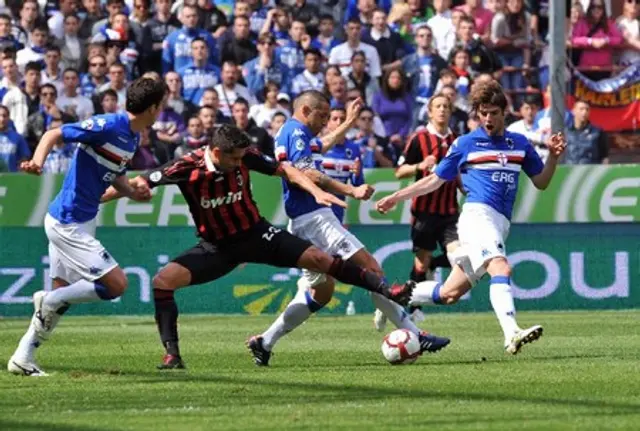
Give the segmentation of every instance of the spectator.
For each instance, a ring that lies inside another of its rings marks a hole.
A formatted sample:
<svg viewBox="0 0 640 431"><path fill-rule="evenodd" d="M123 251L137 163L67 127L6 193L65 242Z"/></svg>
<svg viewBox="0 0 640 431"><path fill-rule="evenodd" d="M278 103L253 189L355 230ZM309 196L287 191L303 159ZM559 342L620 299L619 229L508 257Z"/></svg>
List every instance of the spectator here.
<svg viewBox="0 0 640 431"><path fill-rule="evenodd" d="M63 76L64 87L62 93L57 99L56 104L61 111L66 113L71 116L77 121L82 121L94 115L94 107L92 101L88 98L78 94L79 78L77 70L69 68L64 71Z"/></svg>
<svg viewBox="0 0 640 431"><path fill-rule="evenodd" d="M389 136L389 140L394 146L398 155L401 152L406 138L410 133L413 117L413 101L411 95L407 90L403 69L398 68L387 71L382 79L381 91L374 95L372 106L373 111L379 115L383 122L387 136Z"/></svg>
<svg viewBox="0 0 640 431"><path fill-rule="evenodd" d="M98 95L100 109L98 112L102 114L114 113L118 113L118 94L112 89L106 89Z"/></svg>
<svg viewBox="0 0 640 431"><path fill-rule="evenodd" d="M23 84L24 86L23 91L28 109L28 116L39 110L40 98L41 72L41 65L37 62L31 62L26 65Z"/></svg>
<svg viewBox="0 0 640 431"><path fill-rule="evenodd" d="M107 83L108 79L106 76L107 68L106 56L98 54L89 58L89 69L88 73L82 75L80 82L80 94L86 97L92 98L96 93L96 89L102 87Z"/></svg>
<svg viewBox="0 0 640 431"><path fill-rule="evenodd" d="M363 95L363 99L367 105L371 105L375 93L380 90L376 79L373 79L366 71L366 60L364 52L360 51L356 51L352 57L351 70L346 77L347 91L356 89Z"/></svg>
<svg viewBox="0 0 640 431"><path fill-rule="evenodd" d="M140 139L139 146L131 161L131 169L141 171L151 169L158 167L161 164L155 154L155 149L153 145L152 134L151 128L145 128L140 133Z"/></svg>
<svg viewBox="0 0 640 431"><path fill-rule="evenodd" d="M76 0L58 0L58 11L55 11L48 20L48 27L53 37L58 40L63 40L65 33L65 27L64 25L65 17L76 13L77 4Z"/></svg>
<svg viewBox="0 0 640 431"><path fill-rule="evenodd" d="M367 71L372 77L378 79L381 75L381 69L380 60L377 51L373 46L360 42L362 25L359 21L352 19L346 24L347 41L333 48L330 53L329 64L339 66L342 74L346 75L351 71L351 60L355 51L363 51L367 59Z"/></svg>
<svg viewBox="0 0 640 431"><path fill-rule="evenodd" d="M26 134L25 136L30 148L35 149L44 133L52 128L52 123L62 121L64 124L74 122L74 118L65 113L60 111L56 105L57 93L56 87L51 84L43 84L40 88L40 98L41 102L40 109L29 117Z"/></svg>
<svg viewBox="0 0 640 431"><path fill-rule="evenodd" d="M30 44L24 48L17 52L16 63L20 71L23 72L27 63L34 61L44 64L45 52L45 48L49 32L48 28L45 26L37 26L31 31L29 36Z"/></svg>
<svg viewBox="0 0 640 431"><path fill-rule="evenodd" d="M625 44L625 48L621 53L619 60L622 65L627 66L636 63L640 61L640 24L638 20L640 9L640 3L636 0L625 0L623 10L623 14L617 19L616 23L624 39Z"/></svg>
<svg viewBox="0 0 640 431"><path fill-rule="evenodd" d="M284 114L288 118L291 116L290 112L281 108L278 104L277 97L280 92L280 88L276 83L268 82L264 88L264 103L262 104L251 106L249 110L249 118L253 120L257 126L268 130L268 128L274 115L279 112Z"/></svg>
<svg viewBox="0 0 640 431"><path fill-rule="evenodd" d="M64 33L59 45L64 68L72 68L79 70L81 66L83 58L86 58L85 42L78 37L78 33L80 26L80 20L78 16L74 14L64 16Z"/></svg>
<svg viewBox="0 0 640 431"><path fill-rule="evenodd" d="M58 140L52 148L44 162L42 170L44 173L63 174L67 172L71 164L76 149L76 145L71 143L66 143L62 140ZM52 121L51 128L56 128L62 125L62 121Z"/></svg>
<svg viewBox="0 0 640 431"><path fill-rule="evenodd" d="M363 38L363 42L375 47L377 51L383 71L401 66L402 60L408 52L408 50L403 40L399 34L389 29L386 21L387 17L386 13L381 9L377 9L373 11L372 26L365 34Z"/></svg>
<svg viewBox="0 0 640 431"><path fill-rule="evenodd" d="M458 94L454 85L444 85L440 90L442 94L448 97L453 107L449 123L450 128L457 136L461 136L469 132L468 122L469 124L469 115L463 110L456 106L458 99Z"/></svg>
<svg viewBox="0 0 640 431"><path fill-rule="evenodd" d="M278 106L282 109L287 112L292 112L292 108L291 97L286 93L279 93L277 97Z"/></svg>
<svg viewBox="0 0 640 431"><path fill-rule="evenodd" d="M211 35L205 30L197 28L197 24L198 16L196 7L185 5L181 11L183 26L181 29L173 32L165 39L163 47L163 73L170 71L178 70L190 63L191 59L191 43L193 39L198 38L205 40L209 50L209 62L216 65L217 53L216 42Z"/></svg>
<svg viewBox="0 0 640 431"><path fill-rule="evenodd" d="M301 22L306 27L306 31L312 36L318 35L318 29L320 12L317 6L305 0L295 0L291 8L291 13L294 21Z"/></svg>
<svg viewBox="0 0 640 431"><path fill-rule="evenodd" d="M182 93L182 81L180 75L176 72L170 72L165 75L164 79L169 91L168 93L166 106L171 108L176 113L182 117L184 124L184 121L197 113L198 106L183 98ZM203 89L203 96L207 89Z"/></svg>
<svg viewBox="0 0 640 431"><path fill-rule="evenodd" d="M320 16L319 27L319 33L311 42L311 47L318 49L322 54L325 59L329 58L330 51L343 42L334 36L335 22L332 16L327 14Z"/></svg>
<svg viewBox="0 0 640 431"><path fill-rule="evenodd" d="M23 48L23 45L18 42L11 32L11 17L6 14L0 14L0 50L4 50L8 48L17 51Z"/></svg>
<svg viewBox="0 0 640 431"><path fill-rule="evenodd" d="M232 110L233 120L235 125L250 137L254 147L261 151L262 153L271 157L274 157L274 142L272 138L265 129L256 125L254 121L249 118L249 103L244 98L239 98L233 103Z"/></svg>
<svg viewBox="0 0 640 431"><path fill-rule="evenodd" d="M253 96L246 87L237 83L238 82L237 65L232 62L228 61L223 64L221 76L223 81L215 87L221 101L220 106L220 110L225 116L230 117L231 115L231 107L239 97L247 100L251 104L257 103Z"/></svg>
<svg viewBox="0 0 640 431"><path fill-rule="evenodd" d="M407 3L411 12L412 18L411 25L414 30L422 26L427 24L428 20L434 16L434 10L432 6L427 1L421 0L407 0Z"/></svg>
<svg viewBox="0 0 640 431"><path fill-rule="evenodd" d="M112 54L116 62L121 62L126 66L128 79L133 80L148 70L144 63L150 54L152 43L148 37L144 38L133 30L137 28L139 33L143 32L136 23L131 23L128 16L124 13L118 13L113 18L110 25L112 30L117 37L107 40L106 44L108 53L110 49L114 49Z"/></svg>
<svg viewBox="0 0 640 431"><path fill-rule="evenodd" d="M471 18L463 16L460 20L457 32L458 40L455 46L464 48L469 54L471 61L471 69L477 73L493 73L499 70L502 66L496 54L485 45L480 38L474 38L474 22Z"/></svg>
<svg viewBox="0 0 640 431"><path fill-rule="evenodd" d="M325 69L324 74L324 78L325 94L329 95L328 86L329 82L334 79L341 77L342 77L342 75L339 67L335 65L330 65Z"/></svg>
<svg viewBox="0 0 640 431"><path fill-rule="evenodd" d="M182 138L181 143L176 149L173 158L179 158L190 152L208 144L207 136L204 133L204 128L201 120L196 116L189 118L188 122L187 131L184 137Z"/></svg>
<svg viewBox="0 0 640 431"><path fill-rule="evenodd" d="M210 0L198 0L197 2L199 19L198 20L198 27L206 30L212 34L216 40L226 29L228 22L226 15L221 9L217 7L214 1Z"/></svg>
<svg viewBox="0 0 640 431"><path fill-rule="evenodd" d="M491 40L502 65L506 67L500 78L501 85L507 91L520 90L526 87L522 69L528 69L530 62L530 52L529 47L531 40L530 32L531 24L531 17L525 9L522 0L507 0L506 9L497 13L493 18L491 26Z"/></svg>
<svg viewBox="0 0 640 431"><path fill-rule="evenodd" d="M118 109L125 111L126 95L127 90L126 83L126 67L120 63L114 63L109 68L109 81L99 88L98 92L102 92L109 88L115 91L118 96Z"/></svg>
<svg viewBox="0 0 640 431"><path fill-rule="evenodd" d="M268 13L271 8L268 0L249 0L249 2L244 4L248 5L249 12L250 26L251 31L255 33L255 34L259 34L264 25L264 23L267 19ZM237 7L242 2L236 1L235 6ZM239 15L234 13L234 17Z"/></svg>
<svg viewBox="0 0 640 431"><path fill-rule="evenodd" d="M94 36L99 33L103 30L108 27L113 18L116 14L124 12L126 6L124 0L106 0L105 8L108 15L102 19L98 21L92 26L91 31L91 36Z"/></svg>
<svg viewBox="0 0 640 431"><path fill-rule="evenodd" d="M474 21L476 31L484 42L489 41L493 16L492 12L482 7L482 0L466 0L465 4L456 8L463 12Z"/></svg>
<svg viewBox="0 0 640 431"><path fill-rule="evenodd" d="M28 114L28 106L26 97L20 88L20 78L15 59L10 57L6 57L2 61L3 78L0 87L0 96L1 104L8 109L10 117L13 122L17 132L24 137L27 126Z"/></svg>
<svg viewBox="0 0 640 431"><path fill-rule="evenodd" d="M330 105L331 109L336 108L345 108L347 102L348 102L346 82L345 78L343 76L339 76L332 79L327 83L328 95L330 99Z"/></svg>
<svg viewBox="0 0 640 431"><path fill-rule="evenodd" d="M41 84L53 84L58 92L61 92L64 87L62 73L62 69L60 66L61 58L61 51L59 47L54 45L51 45L46 48L43 63L38 61L38 64L41 64Z"/></svg>
<svg viewBox="0 0 640 431"><path fill-rule="evenodd" d="M143 30L150 24L151 20L151 0L133 0L133 10L129 16L130 22L138 24Z"/></svg>
<svg viewBox="0 0 640 431"><path fill-rule="evenodd" d="M10 121L9 110L4 106L0 105L0 162L8 172L18 172L20 161L31 159L31 152L24 138L10 126Z"/></svg>
<svg viewBox="0 0 640 431"><path fill-rule="evenodd" d="M539 111L535 116L534 125L535 123L535 130L539 131L542 135L542 140L546 142L546 141L551 135L551 108L549 105L548 107ZM574 122L573 113L565 108L564 124L566 128L570 127ZM550 100L551 88L549 84L546 89L546 100Z"/></svg>
<svg viewBox="0 0 640 431"><path fill-rule="evenodd" d="M207 44L205 40L200 38L194 38L191 43L192 63L177 71L183 81L183 95L185 99L195 105L199 104L203 92L205 88L213 87L220 82L220 68L208 63L209 54Z"/></svg>
<svg viewBox="0 0 640 431"><path fill-rule="evenodd" d="M360 110L358 119L356 132L353 137L354 143L358 145L360 149L361 160L363 168L388 167L393 167L395 158L395 150L386 138L377 135L374 130L374 123L375 115L371 108L365 107Z"/></svg>
<svg viewBox="0 0 640 431"><path fill-rule="evenodd" d="M291 86L291 93L294 97L303 92L309 90L316 90L321 91L324 86L324 76L321 70L321 66L322 56L320 51L316 48L312 47L304 51L305 70L293 78Z"/></svg>
<svg viewBox="0 0 640 431"><path fill-rule="evenodd" d="M215 88L208 88L204 93L199 106L208 106L214 109L214 119L216 124L231 124L231 118L223 114L219 109L220 103L219 99L219 95Z"/></svg>
<svg viewBox="0 0 640 431"><path fill-rule="evenodd" d="M249 24L249 19L245 16L235 16L231 31L226 33L220 40L221 58L223 62L232 61L237 64L243 64L253 59L257 56L258 52L256 48L255 43L251 36Z"/></svg>
<svg viewBox="0 0 640 431"><path fill-rule="evenodd" d="M354 0L351 5L348 5L347 12L345 18L347 22L351 20L357 19L362 25L365 30L367 30L371 27L373 15L373 11L375 10L376 6L376 0Z"/></svg>
<svg viewBox="0 0 640 431"><path fill-rule="evenodd" d="M267 17L259 34L269 33L273 34L276 40L277 46L286 46L290 41L289 31L291 24L289 14L284 9L276 7L272 9L267 13Z"/></svg>
<svg viewBox="0 0 640 431"><path fill-rule="evenodd" d="M456 30L452 21L451 0L434 0L433 4L435 11L435 15L427 21L427 26L431 29L431 33L434 35L433 40L436 53L443 59L448 59L453 48L456 42ZM419 35L416 31L416 37Z"/></svg>
<svg viewBox="0 0 640 431"><path fill-rule="evenodd" d="M281 44L276 50L276 55L281 60L279 61L289 68L291 75L290 79L294 76L304 71L304 50L310 48L311 44L311 37L307 34L304 23L297 20L293 20L289 30L289 40L283 45Z"/></svg>
<svg viewBox="0 0 640 431"><path fill-rule="evenodd" d="M23 47L28 45L30 41L29 35L35 28L38 24L42 24L42 20L39 17L39 6L37 0L25 0L22 4L19 14L19 20L13 28L12 33L14 37Z"/></svg>
<svg viewBox="0 0 640 431"><path fill-rule="evenodd" d="M216 116L217 112L212 106L206 105L200 108L198 112L198 118L201 120L204 131L205 134L209 135L212 133L213 129L217 123L216 122Z"/></svg>
<svg viewBox="0 0 640 431"><path fill-rule="evenodd" d="M564 164L608 164L609 160L608 155L609 151L605 132L590 123L590 106L585 100L579 100L574 103L573 112L574 119L572 125L566 130L566 139L567 145L563 160Z"/></svg>
<svg viewBox="0 0 640 431"><path fill-rule="evenodd" d="M399 34L405 43L411 45L415 42L414 38L415 34L412 25L413 16L410 7L405 3L394 3L387 19L387 23L391 29Z"/></svg>
<svg viewBox="0 0 640 431"><path fill-rule="evenodd" d="M82 5L83 13L84 17L80 26L78 35L80 39L85 40L89 39L92 35L92 29L94 24L104 18L105 16L101 7L99 0L83 0ZM165 2L168 0L160 0Z"/></svg>
<svg viewBox="0 0 640 431"><path fill-rule="evenodd" d="M282 126L286 121L287 119L286 115L280 112L276 112L273 116L270 124L268 129L270 136L275 137Z"/></svg>
<svg viewBox="0 0 640 431"><path fill-rule="evenodd" d="M268 82L274 82L286 92L289 93L291 75L292 72L288 66L282 61L282 57L276 55L275 49L276 45L274 36L269 33L264 33L259 36L258 41L258 57L246 63L243 67L243 74L249 90L261 100L264 93L265 84Z"/></svg>
<svg viewBox="0 0 640 431"><path fill-rule="evenodd" d="M162 71L162 63L163 41L167 38L169 34L179 29L181 24L170 12L172 0L154 0L155 9L155 13L153 17L147 25L150 34L151 44L151 49L148 60L150 70Z"/></svg>
<svg viewBox="0 0 640 431"><path fill-rule="evenodd" d="M608 18L604 8L603 0L592 0L587 10L585 18L579 21L573 29L572 40L572 46L583 49L579 60L578 67L588 69L583 72L592 79L597 80L609 77L611 71L593 70L587 70L596 67L603 67L610 68L613 63L613 48L620 46L623 42L623 38L614 22Z"/></svg>
<svg viewBox="0 0 640 431"><path fill-rule="evenodd" d="M455 85L457 92L462 98L467 99L469 94L472 80L470 70L470 61L469 56L466 50L461 48L456 48L452 54L451 70L454 72L456 78Z"/></svg>
<svg viewBox="0 0 640 431"><path fill-rule="evenodd" d="M537 98L534 96L527 96L524 100L520 107L520 114L522 119L510 124L507 128L508 131L521 134L527 137L543 160L546 161L549 153L548 149L545 144L541 133L535 129L535 117L539 109L539 104Z"/></svg>

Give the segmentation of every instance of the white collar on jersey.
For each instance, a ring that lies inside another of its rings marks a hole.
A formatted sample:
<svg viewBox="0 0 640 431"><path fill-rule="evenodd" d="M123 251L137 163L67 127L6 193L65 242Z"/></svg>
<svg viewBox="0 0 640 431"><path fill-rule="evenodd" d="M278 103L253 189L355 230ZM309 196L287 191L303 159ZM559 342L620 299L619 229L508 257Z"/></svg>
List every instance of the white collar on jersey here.
<svg viewBox="0 0 640 431"><path fill-rule="evenodd" d="M431 134L435 135L443 139L447 137L452 134L452 132L450 128L447 129L447 133L445 135L441 135L435 128L431 123L428 123L426 127L427 131Z"/></svg>
<svg viewBox="0 0 640 431"><path fill-rule="evenodd" d="M206 167L209 172L218 172L210 156L210 150L209 148L205 148L205 154L204 159L205 157L205 163Z"/></svg>

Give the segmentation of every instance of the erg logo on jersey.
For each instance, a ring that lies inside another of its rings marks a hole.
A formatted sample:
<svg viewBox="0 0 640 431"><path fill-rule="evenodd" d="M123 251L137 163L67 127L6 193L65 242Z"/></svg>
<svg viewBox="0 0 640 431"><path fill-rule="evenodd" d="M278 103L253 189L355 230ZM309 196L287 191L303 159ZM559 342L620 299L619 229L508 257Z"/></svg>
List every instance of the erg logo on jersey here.
<svg viewBox="0 0 640 431"><path fill-rule="evenodd" d="M516 182L516 173L514 172L494 171L491 176L491 180L494 182L513 184Z"/></svg>

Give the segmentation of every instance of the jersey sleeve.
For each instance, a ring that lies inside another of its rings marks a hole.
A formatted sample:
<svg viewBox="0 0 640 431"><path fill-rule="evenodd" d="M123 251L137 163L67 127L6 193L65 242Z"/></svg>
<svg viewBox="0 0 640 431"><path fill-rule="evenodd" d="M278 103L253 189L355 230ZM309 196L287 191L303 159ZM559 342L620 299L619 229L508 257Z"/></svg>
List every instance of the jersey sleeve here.
<svg viewBox="0 0 640 431"><path fill-rule="evenodd" d="M61 126L62 139L64 143L80 143L92 146L103 142L109 131L109 127L105 119L97 117L93 117L78 123L65 124Z"/></svg>
<svg viewBox="0 0 640 431"><path fill-rule="evenodd" d="M461 162L463 158L463 151L461 147L460 140L456 139L450 147L447 154L435 168L434 173L440 178L444 180L449 181L456 179L458 175Z"/></svg>
<svg viewBox="0 0 640 431"><path fill-rule="evenodd" d="M151 189L158 186L173 184L180 184L188 181L191 174L195 167L194 161L192 157L192 153L188 153L182 157L168 162L160 167L147 171L141 174L148 184Z"/></svg>
<svg viewBox="0 0 640 431"><path fill-rule="evenodd" d="M311 148L311 144L305 140L305 135L296 136L295 131L289 140L287 147L287 159L297 168L301 170L308 169L317 169L318 167L314 161L313 154Z"/></svg>
<svg viewBox="0 0 640 431"><path fill-rule="evenodd" d="M243 164L250 170L256 171L266 175L273 176L279 174L282 169L281 164L273 158L263 153L256 149L248 149L242 160Z"/></svg>
<svg viewBox="0 0 640 431"><path fill-rule="evenodd" d="M536 176L541 173L544 167L544 163L538 154L535 150L532 144L527 140L525 147L525 153L524 158L522 164L522 168L526 175L530 177Z"/></svg>
<svg viewBox="0 0 640 431"><path fill-rule="evenodd" d="M407 164L408 165L413 165L422 162L422 153L420 147L418 135L414 134L409 141L405 147L403 152L398 161L397 165L400 166Z"/></svg>

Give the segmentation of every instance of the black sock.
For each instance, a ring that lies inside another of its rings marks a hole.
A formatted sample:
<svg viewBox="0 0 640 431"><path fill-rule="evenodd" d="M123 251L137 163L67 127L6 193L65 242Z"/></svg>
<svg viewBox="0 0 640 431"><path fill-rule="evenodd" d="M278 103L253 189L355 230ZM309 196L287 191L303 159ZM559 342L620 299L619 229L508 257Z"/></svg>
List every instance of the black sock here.
<svg viewBox="0 0 640 431"><path fill-rule="evenodd" d="M162 290L154 289L155 318L162 343L166 350L166 353L175 356L180 356L178 341L177 318L178 320L178 308L174 298L174 291Z"/></svg>
<svg viewBox="0 0 640 431"><path fill-rule="evenodd" d="M343 283L360 287L372 292L379 293L386 297L388 296L388 285L384 280L374 273L352 263L345 261L338 257L334 257L334 260L329 269L328 274Z"/></svg>
<svg viewBox="0 0 640 431"><path fill-rule="evenodd" d="M414 265L411 271L410 276L410 280L411 280L417 283L421 282L426 280L426 272L424 271L419 271Z"/></svg>
<svg viewBox="0 0 640 431"><path fill-rule="evenodd" d="M430 270L433 271L437 268L451 268L451 264L448 258L447 254L442 254L440 255L432 258L430 264Z"/></svg>

